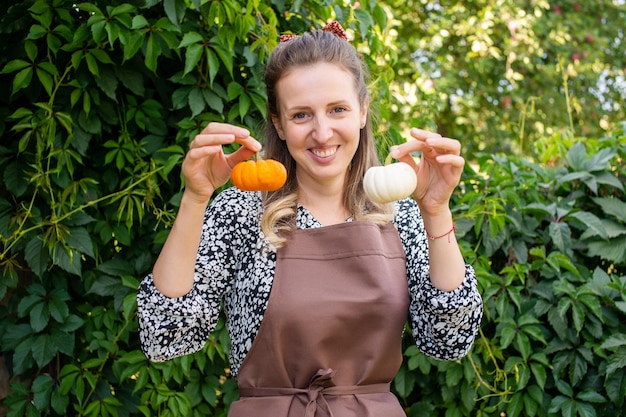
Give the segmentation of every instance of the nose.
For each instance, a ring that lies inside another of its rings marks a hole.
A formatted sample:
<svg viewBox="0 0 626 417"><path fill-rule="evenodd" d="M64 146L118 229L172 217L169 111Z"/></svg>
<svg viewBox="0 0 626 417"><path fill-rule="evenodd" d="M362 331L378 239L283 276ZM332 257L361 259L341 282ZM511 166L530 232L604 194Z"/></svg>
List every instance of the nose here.
<svg viewBox="0 0 626 417"><path fill-rule="evenodd" d="M326 115L324 115L315 117L313 127L313 138L319 143L326 143L333 136L331 122Z"/></svg>

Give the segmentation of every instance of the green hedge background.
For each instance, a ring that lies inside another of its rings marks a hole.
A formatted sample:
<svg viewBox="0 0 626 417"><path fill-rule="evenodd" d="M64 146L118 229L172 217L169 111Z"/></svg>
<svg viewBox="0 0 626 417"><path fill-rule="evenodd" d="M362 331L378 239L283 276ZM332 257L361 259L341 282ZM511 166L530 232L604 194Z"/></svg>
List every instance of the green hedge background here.
<svg viewBox="0 0 626 417"><path fill-rule="evenodd" d="M260 135L265 108L261 69L281 32L299 33L333 18L341 22L371 68L381 157L413 125L436 129L462 141L468 164L453 204L462 251L476 269L485 303L485 316L478 341L466 359L452 362L433 361L418 352L407 333L404 365L392 386L410 416L608 416L626 415L626 131L623 43L624 2L603 0L594 4L502 1L428 2L229 0L99 1L27 0L0 5L0 176L0 351L8 376L1 379L0 416L225 416L238 391L227 367L228 338L221 323L202 352L160 364L149 363L138 347L135 292L141 278L150 270L175 216L182 188L180 164L191 137L211 120L243 125Z"/></svg>

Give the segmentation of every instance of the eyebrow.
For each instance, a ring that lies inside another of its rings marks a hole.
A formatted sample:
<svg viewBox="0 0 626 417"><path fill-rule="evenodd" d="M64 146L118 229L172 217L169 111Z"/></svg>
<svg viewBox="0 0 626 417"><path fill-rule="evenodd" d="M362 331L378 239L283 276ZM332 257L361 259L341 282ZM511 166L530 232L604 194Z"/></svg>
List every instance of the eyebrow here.
<svg viewBox="0 0 626 417"><path fill-rule="evenodd" d="M349 105L348 101L344 100L337 100L339 101L334 101L329 103L325 106L330 107L340 106L349 107ZM287 111L292 112L292 111L307 110L311 108L311 106L300 105L296 105L296 106L286 108Z"/></svg>

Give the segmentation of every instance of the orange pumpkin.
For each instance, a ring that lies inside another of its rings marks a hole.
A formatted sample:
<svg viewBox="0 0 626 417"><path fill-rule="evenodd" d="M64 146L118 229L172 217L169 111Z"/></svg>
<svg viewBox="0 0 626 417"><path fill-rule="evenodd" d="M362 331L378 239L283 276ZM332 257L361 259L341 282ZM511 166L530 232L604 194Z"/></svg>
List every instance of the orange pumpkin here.
<svg viewBox="0 0 626 417"><path fill-rule="evenodd" d="M249 160L241 162L235 165L231 173L231 182L238 188L244 191L274 191L283 186L287 178L287 172L285 166L276 160L269 159L267 160Z"/></svg>

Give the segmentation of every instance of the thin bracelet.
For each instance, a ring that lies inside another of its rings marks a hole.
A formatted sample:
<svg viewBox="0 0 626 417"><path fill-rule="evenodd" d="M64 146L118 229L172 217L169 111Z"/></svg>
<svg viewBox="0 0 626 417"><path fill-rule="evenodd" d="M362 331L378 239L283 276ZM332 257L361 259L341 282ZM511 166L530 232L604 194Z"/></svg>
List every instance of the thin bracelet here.
<svg viewBox="0 0 626 417"><path fill-rule="evenodd" d="M434 240L447 236L448 238L448 243L450 243L450 234L456 231L455 225L453 221L452 226L452 228L447 232L441 235L437 236L433 236L431 235L426 231L427 236L430 240Z"/></svg>

